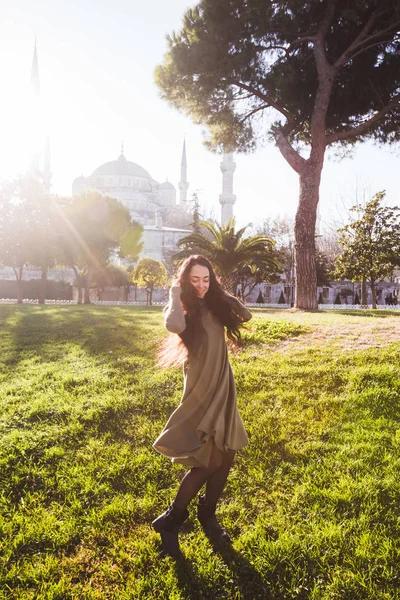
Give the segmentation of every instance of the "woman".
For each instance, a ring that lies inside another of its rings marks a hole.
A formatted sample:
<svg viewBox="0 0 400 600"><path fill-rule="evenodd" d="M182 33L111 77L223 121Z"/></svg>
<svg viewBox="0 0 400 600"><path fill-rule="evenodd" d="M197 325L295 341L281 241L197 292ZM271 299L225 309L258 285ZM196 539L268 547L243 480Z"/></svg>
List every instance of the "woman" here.
<svg viewBox="0 0 400 600"><path fill-rule="evenodd" d="M205 484L205 495L198 498L198 518L206 534L214 540L229 541L228 533L219 525L215 515L216 504L222 492L231 467L235 452L249 443L237 408L235 383L229 362L225 336L225 328L230 342L237 346L240 341L240 327L243 322L251 319L251 313L235 298L224 291L218 281L211 264L204 256L192 255L180 267L177 280L171 288L169 302L165 312L165 326L172 334L177 334L175 350L168 349L165 363L175 363L181 349L185 351L183 396L179 406L170 417L163 431L154 444L155 449L178 463L191 467L181 482L176 498L163 514L153 521L153 528L161 534L163 551L173 556L179 556L178 530L188 516L187 506Z"/></svg>

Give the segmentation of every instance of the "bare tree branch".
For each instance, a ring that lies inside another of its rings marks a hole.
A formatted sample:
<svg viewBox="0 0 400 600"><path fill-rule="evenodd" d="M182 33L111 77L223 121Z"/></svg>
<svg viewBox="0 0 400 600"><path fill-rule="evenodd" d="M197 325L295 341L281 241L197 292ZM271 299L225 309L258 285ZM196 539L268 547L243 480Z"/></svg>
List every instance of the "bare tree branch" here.
<svg viewBox="0 0 400 600"><path fill-rule="evenodd" d="M334 18L336 5L336 0L328 0L325 14L318 30L313 48L313 52L318 75L318 85L311 120L311 133L312 141L310 158L314 159L324 151L325 147L325 138L326 116L330 99L335 74L333 69L326 56L325 45L325 39L330 26Z"/></svg>
<svg viewBox="0 0 400 600"><path fill-rule="evenodd" d="M288 122L294 124L296 121L295 117L288 111L283 107L267 95L261 92L257 89L242 82L236 80L231 83L253 94L265 102L270 106L274 108L279 112L286 118Z"/></svg>
<svg viewBox="0 0 400 600"><path fill-rule="evenodd" d="M308 43L310 42L314 43L316 38L315 39L315 35L306 35L304 36L298 37L297 39L291 42L287 49L287 54L289 54L291 50L295 48L295 47L304 43Z"/></svg>
<svg viewBox="0 0 400 600"><path fill-rule="evenodd" d="M242 123L252 116L254 114L260 111L270 107L270 104L264 104L266 105L262 105L252 110L241 118L240 121L240 123Z"/></svg>
<svg viewBox="0 0 400 600"><path fill-rule="evenodd" d="M394 108L396 107L400 107L400 94L397 94L384 108L374 114L373 116L356 127L326 136L326 146L336 142L350 139L368 132L371 126L377 122Z"/></svg>
<svg viewBox="0 0 400 600"><path fill-rule="evenodd" d="M354 54L350 55L346 62L341 65L342 66L351 60L352 60L357 56L365 52L371 48L379 45L396 41L400 41L400 38L390 38L392 39L382 40L363 47Z"/></svg>
<svg viewBox="0 0 400 600"><path fill-rule="evenodd" d="M336 8L336 4L337 0L328 0L325 14L318 29L316 37L320 39L321 41L325 40L327 34L330 26L334 18Z"/></svg>
<svg viewBox="0 0 400 600"><path fill-rule="evenodd" d="M325 46L325 39L330 26L334 18L336 5L336 0L328 0L325 14L321 22L315 38L313 49L320 84L326 76L327 72L327 67L330 66L326 57Z"/></svg>
<svg viewBox="0 0 400 600"><path fill-rule="evenodd" d="M282 155L295 172L300 174L303 168L306 163L306 161L292 146L288 140L286 133L284 128L275 128L274 133L275 140L278 147Z"/></svg>
<svg viewBox="0 0 400 600"><path fill-rule="evenodd" d="M359 34L350 45L337 60L334 64L334 68L338 69L346 63L351 57L354 52L366 50L363 46L386 36L386 34L396 29L399 25L399 21L393 23L387 28L369 36L368 35L369 32L378 18L384 15L388 11L382 10L372 14Z"/></svg>

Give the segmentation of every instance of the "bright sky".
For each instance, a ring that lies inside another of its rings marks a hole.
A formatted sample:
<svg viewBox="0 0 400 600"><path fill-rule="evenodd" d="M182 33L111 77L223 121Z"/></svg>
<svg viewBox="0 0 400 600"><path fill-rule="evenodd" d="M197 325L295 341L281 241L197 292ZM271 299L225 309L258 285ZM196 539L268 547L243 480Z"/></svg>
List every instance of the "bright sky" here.
<svg viewBox="0 0 400 600"><path fill-rule="evenodd" d="M186 135L188 167L189 198L196 188L208 217L211 211L217 219L220 214L218 199L221 192L222 176L219 167L220 157L208 152L202 144L202 129L162 100L153 79L154 68L161 61L166 48L165 35L179 28L184 11L191 3L186 0L153 0L149 2L134 0L68 0L16 0L2 5L0 28L0 68L2 87L0 102L0 177L4 178L22 170L27 161L35 128L29 113L29 86L35 35L37 42L43 113L51 143L53 182L53 192L70 196L73 179L81 174L88 176L101 164L117 158L123 140L126 158L142 166L158 181L170 180L176 187L180 177L180 163L183 139ZM333 219L345 218L343 206L350 206L365 193L367 199L380 189L387 189L387 204L398 204L400 153L389 149L380 149L368 144L358 148L352 158L340 162L326 161L322 181L320 211L322 226ZM272 144L250 155L235 155L237 167L234 179L234 191L237 196L234 212L240 225L260 222L267 216L295 214L298 191L298 178L281 156L277 148Z"/></svg>

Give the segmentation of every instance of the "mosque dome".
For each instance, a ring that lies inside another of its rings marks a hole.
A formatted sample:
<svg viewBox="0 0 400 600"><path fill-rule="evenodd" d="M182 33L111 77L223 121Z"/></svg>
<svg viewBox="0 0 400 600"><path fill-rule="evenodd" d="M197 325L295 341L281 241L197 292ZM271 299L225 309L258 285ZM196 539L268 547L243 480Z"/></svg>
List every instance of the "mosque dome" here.
<svg viewBox="0 0 400 600"><path fill-rule="evenodd" d="M152 179L149 173L143 168L135 163L128 161L122 153L117 160L108 162L100 166L92 173L91 177L124 176L133 176L148 179Z"/></svg>
<svg viewBox="0 0 400 600"><path fill-rule="evenodd" d="M166 182L162 182L159 186L159 189L174 190L175 190L175 188L173 184L168 181L164 181Z"/></svg>

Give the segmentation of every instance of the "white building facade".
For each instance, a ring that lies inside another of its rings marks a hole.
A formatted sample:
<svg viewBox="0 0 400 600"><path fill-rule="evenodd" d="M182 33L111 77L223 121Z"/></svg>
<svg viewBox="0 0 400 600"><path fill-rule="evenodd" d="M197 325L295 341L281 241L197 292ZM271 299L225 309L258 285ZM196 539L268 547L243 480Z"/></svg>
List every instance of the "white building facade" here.
<svg viewBox="0 0 400 600"><path fill-rule="evenodd" d="M78 196L93 189L103 195L118 199L128 209L132 219L139 223L143 226L143 248L141 256L155 259L165 263L166 254L177 250L177 242L190 232L190 226L192 219L187 200L187 192L189 184L187 180L186 148L184 142L181 165L181 180L179 184L180 196L177 202L177 194L175 186L168 181L160 183L153 179L147 170L137 164L126 159L122 148L121 153L117 160L105 163L95 169L89 177L77 177L74 181L72 187L72 195Z"/></svg>

